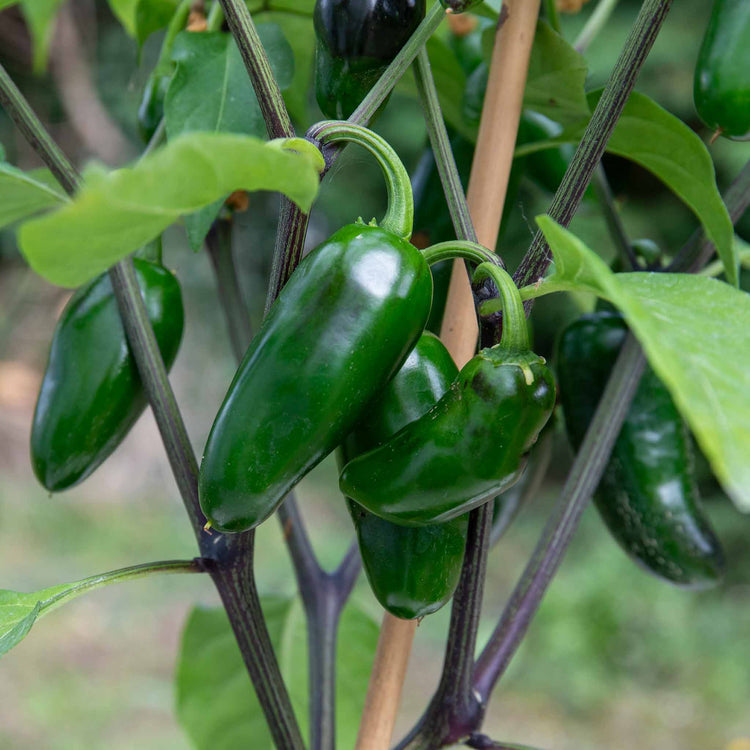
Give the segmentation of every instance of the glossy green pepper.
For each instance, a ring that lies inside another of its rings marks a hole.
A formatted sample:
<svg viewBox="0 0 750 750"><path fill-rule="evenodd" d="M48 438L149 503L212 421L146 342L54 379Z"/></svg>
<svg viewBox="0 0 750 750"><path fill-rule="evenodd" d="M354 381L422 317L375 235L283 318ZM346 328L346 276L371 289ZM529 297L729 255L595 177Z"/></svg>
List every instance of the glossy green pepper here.
<svg viewBox="0 0 750 750"><path fill-rule="evenodd" d="M711 16L699 54L694 77L694 102L699 115L705 124L723 135L742 140L750 138L750 4L745 0L715 0Z"/></svg>
<svg viewBox="0 0 750 750"><path fill-rule="evenodd" d="M450 599L458 582L464 556L468 519L466 514L444 524L416 528L396 525L375 516L353 501L346 499L355 528L364 568L374 594L383 607L396 617L407 619L419 618L436 611ZM366 419L359 423L341 446L339 457L342 466L354 457L385 442L404 426L425 414L447 390L458 371L448 351L435 335L424 333L402 367L368 409Z"/></svg>
<svg viewBox="0 0 750 750"><path fill-rule="evenodd" d="M612 535L628 555L648 571L663 579L682 586L701 587L715 585L723 576L724 560L720 545L699 505L693 475L692 447L685 425L666 388L651 369L647 369L642 378L594 498L597 509ZM566 427L572 446L577 449L583 440L627 332L626 324L618 313L602 311L581 317L563 332L558 348L557 367Z"/></svg>
<svg viewBox="0 0 750 750"><path fill-rule="evenodd" d="M399 236L376 226L347 225L310 253L299 265L277 299L245 355L210 431L200 471L199 493L202 509L213 526L222 531L239 531L256 526L273 513L289 490L348 435L367 405L398 370L422 332L430 310L432 284L429 269L420 251Z"/></svg>
<svg viewBox="0 0 750 750"><path fill-rule="evenodd" d="M352 114L412 34L424 17L426 0L316 0L313 19L317 41L315 59L315 88L318 105L327 118L346 119Z"/></svg>
<svg viewBox="0 0 750 750"><path fill-rule="evenodd" d="M448 521L487 501L513 484L523 471L527 454L550 415L555 401L554 379L544 360L528 350L528 336L520 295L507 273L483 263L475 274L491 273L503 296L506 325L499 345L482 351L467 363L446 393L428 413L407 425L385 444L350 461L341 472L339 484L342 492L381 518L405 525L417 526Z"/></svg>
<svg viewBox="0 0 750 750"><path fill-rule="evenodd" d="M147 402L137 368L129 348L109 276L104 274L76 292L66 306L57 324L33 419L31 435L31 456L33 469L41 484L50 491L60 491L73 486L89 476L116 448L145 409ZM161 354L168 369L174 363L182 336L184 315L180 287L173 274L161 266L136 258L134 264L139 285Z"/></svg>

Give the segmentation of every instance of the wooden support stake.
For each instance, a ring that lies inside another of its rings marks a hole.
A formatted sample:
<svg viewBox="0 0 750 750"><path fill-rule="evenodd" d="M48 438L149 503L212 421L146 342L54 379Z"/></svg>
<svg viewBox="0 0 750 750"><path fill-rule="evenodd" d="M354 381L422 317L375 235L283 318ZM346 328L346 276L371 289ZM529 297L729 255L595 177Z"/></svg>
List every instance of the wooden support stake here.
<svg viewBox="0 0 750 750"><path fill-rule="evenodd" d="M469 184L467 199L479 242L490 249L496 244L513 156L530 54L541 0L505 0L496 34L486 94ZM384 616L355 750L388 750L391 739L417 622L396 618L386 612ZM463 261L455 261L440 336L460 369L474 354L478 332L471 290Z"/></svg>

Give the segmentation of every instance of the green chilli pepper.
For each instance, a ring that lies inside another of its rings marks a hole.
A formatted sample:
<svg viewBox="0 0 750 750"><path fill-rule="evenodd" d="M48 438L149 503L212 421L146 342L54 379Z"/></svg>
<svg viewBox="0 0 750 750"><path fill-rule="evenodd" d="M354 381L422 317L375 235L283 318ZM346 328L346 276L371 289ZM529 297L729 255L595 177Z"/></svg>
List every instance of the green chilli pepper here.
<svg viewBox="0 0 750 750"><path fill-rule="evenodd" d="M348 119L402 48L424 17L426 0L316 0L313 19L317 42L315 60L315 88L318 105L327 118Z"/></svg>
<svg viewBox="0 0 750 750"><path fill-rule="evenodd" d="M715 0L711 16L699 54L694 77L694 100L697 111L704 123L722 135L741 140L750 138L750 4L745 0Z"/></svg>
<svg viewBox="0 0 750 750"><path fill-rule="evenodd" d="M340 444L362 415L363 410L401 366L421 334L429 314L432 291L431 275L423 254L407 241L411 230L413 208L408 175L386 141L366 129L340 122L321 127L319 137L324 144L350 139L370 149L380 161L388 182L389 206L381 227L358 224L345 226L309 254L298 266L269 312L244 357L215 420L206 444L199 480L199 501L210 523L219 530L235 532L257 526L277 508L286 494L308 471Z"/></svg>
<svg viewBox="0 0 750 750"><path fill-rule="evenodd" d="M397 525L377 517L353 501L346 499L356 531L364 568L374 594L383 607L396 617L407 619L419 618L436 611L450 599L458 582L464 556L468 519L466 514L444 524L416 528ZM448 389L458 371L448 351L435 335L424 333L402 367L367 411L367 418L360 422L342 445L338 455L341 464L385 442L404 426L425 414Z"/></svg>
<svg viewBox="0 0 750 750"><path fill-rule="evenodd" d="M647 369L641 380L594 498L597 509L612 535L628 555L648 571L665 580L681 586L704 587L715 585L723 576L724 560L720 544L699 505L693 474L692 448L686 427L666 388L651 369ZM564 331L559 343L557 362L562 404L568 436L575 450L581 444L627 333L626 324L618 313L602 311L581 317Z"/></svg>
<svg viewBox="0 0 750 750"><path fill-rule="evenodd" d="M488 274L493 277L503 297L505 326L500 344L482 351L466 364L443 397L423 417L408 424L386 443L350 461L340 474L341 491L379 517L405 525L423 525L448 521L487 501L514 483L523 471L527 454L550 415L555 401L554 379L543 359L529 351L525 316L518 291L507 273L498 267L482 263L475 273L475 278Z"/></svg>
<svg viewBox="0 0 750 750"><path fill-rule="evenodd" d="M73 486L89 476L118 446L148 404L136 366L130 351L109 276L104 274L76 292L66 306L56 328L33 419L31 437L31 456L34 472L44 487L51 491L60 491ZM161 266L136 258L134 265L140 289L165 365L169 368L176 357L182 335L184 315L180 287L174 275Z"/></svg>

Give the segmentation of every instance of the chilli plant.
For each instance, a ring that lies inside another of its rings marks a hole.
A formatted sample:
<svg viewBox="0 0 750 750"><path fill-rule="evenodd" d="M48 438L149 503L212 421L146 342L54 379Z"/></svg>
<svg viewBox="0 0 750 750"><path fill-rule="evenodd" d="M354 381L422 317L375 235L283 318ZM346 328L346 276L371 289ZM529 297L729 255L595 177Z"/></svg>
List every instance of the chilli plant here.
<svg viewBox="0 0 750 750"><path fill-rule="evenodd" d="M706 127L699 134L635 87L660 30L669 28L671 0L627 4L631 29L603 88L587 88L588 45L609 25L616 1L599 0L571 43L558 12L581 10L552 0L444 0L316 0L109 0L109 8L137 45L161 43L136 115L144 152L134 164L111 171L97 164L78 172L4 68L0 68L0 103L46 168L26 172L4 161L0 166L0 223L17 225L17 246L32 269L50 283L75 290L58 319L31 426L31 464L38 481L52 494L80 484L112 454L147 406L152 409L198 548L194 559L143 563L30 593L0 590L0 654L19 643L43 614L95 587L161 573L195 573L209 576L224 608L194 610L185 627L177 679L179 719L196 748L267 747L362 748L516 747L482 733L488 701L530 626L591 497L607 529L631 559L665 583L692 589L718 586L729 564L697 494L693 453L698 445L718 482L740 511L750 511L750 401L748 397L750 302L739 281L747 256L732 230L750 202L750 162L720 195L710 149L717 138L731 149L750 136L750 4L741 0L715 0L695 69L695 106ZM199 456L195 454L167 375L178 354L185 319L179 281L163 264L161 236L175 222L184 227L190 246L211 256L237 368ZM565 433L575 456L530 558L488 638L477 639L488 553L546 477L552 437ZM309 219L319 188L344 148L353 142L379 165L388 195L384 218L367 222L356 216L303 257ZM629 237L605 169L628 161L649 172L692 211L699 228L667 249ZM281 197L263 324L252 334L232 249L236 213L267 210L251 191L276 191ZM254 529L275 515L282 526L306 622L307 664L278 658L290 600L259 596L255 582ZM321 566L295 498L295 487L323 458L336 454L341 476L329 496L352 516L351 546L333 571ZM402 739L391 736L415 624L450 602L451 612L440 681L422 715ZM389 141L373 130L386 108L404 107L409 97L420 102L429 143L412 180ZM524 183L549 202L510 274L502 237ZM558 292L575 302L580 314L537 355L527 322L537 298ZM370 616L346 606L361 569L384 613L377 652L356 650ZM22 0L38 70L43 70L59 2ZM616 258L594 251L567 229L582 204L605 221ZM368 687L362 679L361 661L373 664Z"/></svg>

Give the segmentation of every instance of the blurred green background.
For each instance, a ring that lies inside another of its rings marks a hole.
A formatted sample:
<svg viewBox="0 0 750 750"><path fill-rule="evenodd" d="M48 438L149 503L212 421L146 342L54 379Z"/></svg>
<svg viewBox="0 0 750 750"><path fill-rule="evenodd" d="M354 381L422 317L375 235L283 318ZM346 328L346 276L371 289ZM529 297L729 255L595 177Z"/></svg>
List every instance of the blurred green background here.
<svg viewBox="0 0 750 750"><path fill-rule="evenodd" d="M484 730L494 737L555 750L658 748L665 750L747 749L750 733L750 581L749 520L737 514L702 465L702 492L727 552L729 575L719 590L697 593L674 590L637 569L609 538L594 511L589 511L510 671L494 695ZM34 481L28 461L28 438L35 397L55 319L68 295L30 274L16 250L13 232L0 233L0 587L24 592L147 560L194 556L196 549L150 413L144 416L116 454L82 486L50 498ZM0 661L0 748L71 750L79 748L162 750L190 746L174 718L172 679L182 623L193 603L217 603L210 581L198 575L140 580L89 595L42 621L24 642ZM147 42L141 55L100 3L82 0L67 4L91 72L92 90L108 120L96 131L110 138L93 146L85 125L76 123L60 85L66 55L53 47L52 71L39 78L29 74L30 47L20 15L13 9L0 13L0 57L71 156L81 163L94 154L114 165L137 155L135 113L144 81L159 49L158 35ZM189 252L182 229L174 228L165 236L165 259L183 283L187 320L185 340L171 378L198 455L234 368L207 256ZM692 71L709 10L707 2L689 0L675 5L637 86L707 137L692 108ZM629 236L654 238L668 254L676 251L696 226L691 214L644 171L620 159L605 160ZM543 489L490 556L482 634L489 633L530 553L572 459L558 425L551 472ZM308 241L311 246L354 217L380 214L384 198L378 172L364 153L349 148L326 180L314 212ZM244 289L256 327L260 319L275 230L277 198L251 195L249 212L236 216L235 249ZM326 461L303 482L298 494L323 562L334 566L351 538L348 516L337 492L333 461ZM424 706L439 676L448 608L420 623L396 733L406 731ZM418 103L396 93L376 125L412 170L427 140ZM530 241L534 216L545 210L551 195L523 182L499 249L512 269ZM260 528L256 560L261 592L294 592L293 578L275 521ZM603 84L640 4L622 0L608 28L589 48L590 88ZM541 300L534 309L533 326L539 351L551 355L556 332L579 311L574 301L561 296ZM594 202L585 201L572 228L609 260L614 251ZM750 146L720 140L710 146L722 188L750 156ZM0 138L12 163L29 168L38 164L4 115L0 115ZM563 17L565 35L572 40L591 8L578 17ZM361 577L354 596L380 614Z"/></svg>

